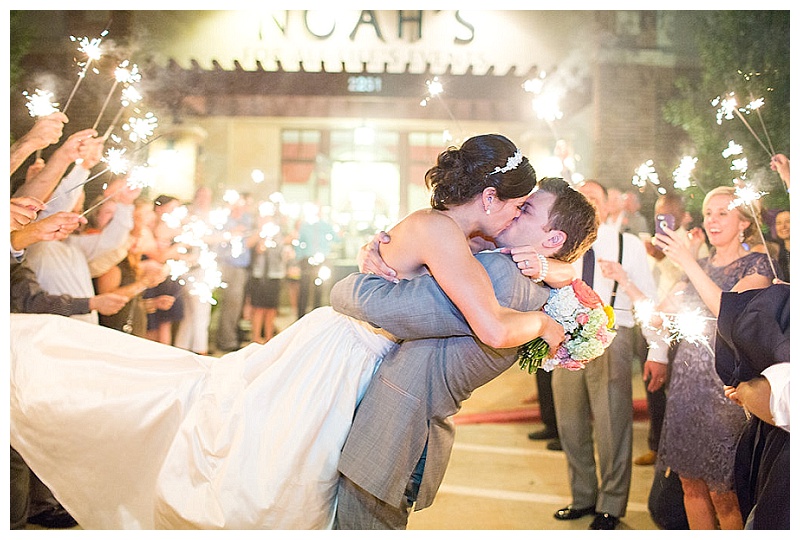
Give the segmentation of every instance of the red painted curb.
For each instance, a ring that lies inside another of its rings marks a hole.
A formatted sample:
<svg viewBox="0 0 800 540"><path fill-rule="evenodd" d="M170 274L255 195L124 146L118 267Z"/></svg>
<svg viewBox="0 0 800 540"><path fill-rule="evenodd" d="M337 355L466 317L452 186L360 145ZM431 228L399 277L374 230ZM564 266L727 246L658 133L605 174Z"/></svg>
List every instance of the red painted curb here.
<svg viewBox="0 0 800 540"><path fill-rule="evenodd" d="M539 407L535 407L467 414L458 414L453 417L453 423L458 424L499 423L528 422L537 422L541 421ZM633 399L634 421L644 421L648 419L647 404L645 399Z"/></svg>

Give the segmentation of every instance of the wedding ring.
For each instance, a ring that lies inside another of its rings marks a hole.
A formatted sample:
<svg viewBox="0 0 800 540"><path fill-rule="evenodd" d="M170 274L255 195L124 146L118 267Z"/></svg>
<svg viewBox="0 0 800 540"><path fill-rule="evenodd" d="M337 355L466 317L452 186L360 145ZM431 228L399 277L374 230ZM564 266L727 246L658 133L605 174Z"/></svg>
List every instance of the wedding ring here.
<svg viewBox="0 0 800 540"><path fill-rule="evenodd" d="M525 268L529 268L529 261L526 259L524 260Z"/></svg>
<svg viewBox="0 0 800 540"><path fill-rule="evenodd" d="M664 247L663 249L663 253L664 251L665 253L669 251L669 247Z"/></svg>

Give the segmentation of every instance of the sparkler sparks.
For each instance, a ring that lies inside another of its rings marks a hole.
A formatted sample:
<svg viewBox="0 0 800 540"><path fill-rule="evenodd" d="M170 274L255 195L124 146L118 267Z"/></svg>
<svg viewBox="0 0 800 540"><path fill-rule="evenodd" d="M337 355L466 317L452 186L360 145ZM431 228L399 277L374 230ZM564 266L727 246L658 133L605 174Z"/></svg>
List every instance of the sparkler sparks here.
<svg viewBox="0 0 800 540"><path fill-rule="evenodd" d="M762 118L760 112L761 107L764 105L764 99L760 98L756 99L751 97L751 101L744 107L739 107L734 92L730 92L724 97L718 96L711 101L712 106L717 107L716 121L718 125L722 124L723 120L729 120L737 116L763 149L767 152L770 157L775 154L774 148L771 148L771 142ZM748 115L754 111L756 112L760 120L765 135L770 143L770 148L767 148L748 122L744 115Z"/></svg>
<svg viewBox="0 0 800 540"><path fill-rule="evenodd" d="M151 112L147 112L143 118L131 117L128 123L122 126L123 130L129 132L129 139L131 142L144 141L149 137L153 135L154 130L158 124L158 118Z"/></svg>
<svg viewBox="0 0 800 540"><path fill-rule="evenodd" d="M431 80L426 80L426 86L429 94L420 102L420 106L426 107L428 104L434 97L438 99L444 107L449 117L458 127L459 131L463 133L461 127L442 97L444 91L444 87L438 77L435 77Z"/></svg>
<svg viewBox="0 0 800 540"><path fill-rule="evenodd" d="M156 178L155 170L150 167L140 165L132 168L127 180L127 183L130 189L143 189L154 186Z"/></svg>
<svg viewBox="0 0 800 540"><path fill-rule="evenodd" d="M52 103L53 93L48 91L44 91L37 88L33 94L29 94L26 90L23 93L27 100L26 106L28 109L31 116L37 118L47 116L58 111L58 103Z"/></svg>
<svg viewBox="0 0 800 540"><path fill-rule="evenodd" d="M632 184L638 188L642 188L646 186L648 182L654 186L658 186L657 191L662 194L667 191L661 186L659 177L655 169L653 160L647 160L637 168L633 177L632 178Z"/></svg>
<svg viewBox="0 0 800 540"><path fill-rule="evenodd" d="M78 75L77 81L71 92L62 112L66 112L78 88L85 77L88 70L92 62L100 59L102 55L101 45L102 39L107 33L106 29L101 34L101 38L94 38L90 40L87 36L79 40L73 36L69 36L71 41L79 41L78 51L86 54L86 60L83 62L78 62L78 66L82 68Z"/></svg>
<svg viewBox="0 0 800 540"><path fill-rule="evenodd" d="M674 184L674 188L683 191L692 186L692 173L696 165L698 158L689 156L682 157L679 165L673 172Z"/></svg>
<svg viewBox="0 0 800 540"><path fill-rule="evenodd" d="M107 164L107 170L111 171L114 174L123 174L128 171L129 164L128 160L122 156L126 153L126 149L114 148L108 148L104 156L101 160Z"/></svg>
<svg viewBox="0 0 800 540"><path fill-rule="evenodd" d="M141 75L138 70L138 66L134 63L131 68L127 68L130 64L129 60L124 60L115 70L115 79L116 83L130 84L138 82L141 80Z"/></svg>

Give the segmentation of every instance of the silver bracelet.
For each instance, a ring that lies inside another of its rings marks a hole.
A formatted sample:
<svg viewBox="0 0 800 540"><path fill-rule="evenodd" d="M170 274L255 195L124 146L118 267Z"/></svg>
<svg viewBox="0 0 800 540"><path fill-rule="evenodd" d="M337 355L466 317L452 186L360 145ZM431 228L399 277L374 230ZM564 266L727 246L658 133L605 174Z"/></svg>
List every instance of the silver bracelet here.
<svg viewBox="0 0 800 540"><path fill-rule="evenodd" d="M546 257L539 253L536 253L536 255L540 265L540 272L538 277L531 280L535 283L539 283L543 282L547 275L549 268L549 263Z"/></svg>

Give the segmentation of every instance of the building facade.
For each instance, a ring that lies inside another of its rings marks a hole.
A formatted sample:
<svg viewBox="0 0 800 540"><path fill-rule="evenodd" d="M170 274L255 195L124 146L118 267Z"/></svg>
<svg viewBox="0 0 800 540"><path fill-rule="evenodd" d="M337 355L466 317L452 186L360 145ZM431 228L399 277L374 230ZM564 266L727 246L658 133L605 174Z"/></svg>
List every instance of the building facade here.
<svg viewBox="0 0 800 540"><path fill-rule="evenodd" d="M341 255L350 259L363 239L428 203L423 175L443 149L478 133L498 132L515 141L534 164L539 176L592 177L607 185L628 188L636 167L648 159L671 165L686 151L681 132L663 122L660 108L674 93L674 79L697 72L698 62L691 43L691 12L637 11L481 11L265 10L257 11L24 11L23 25L35 36L23 61L25 89L32 89L54 74L58 96L67 95L75 76L76 51L68 36L96 37L106 28L104 57L95 67L127 60L137 64L142 74L140 111L150 110L159 118L158 137L136 151L158 169L155 191L188 199L197 185L208 185L220 197L229 188L264 198L277 191L291 204L311 203L330 209L330 216L350 238ZM92 125L113 81L88 72L68 114L75 129ZM12 94L12 118L24 108ZM102 132L114 114L110 111L97 127Z"/></svg>

